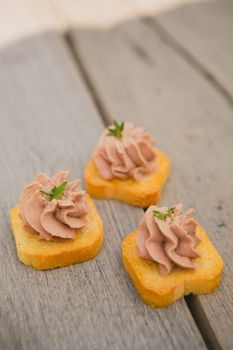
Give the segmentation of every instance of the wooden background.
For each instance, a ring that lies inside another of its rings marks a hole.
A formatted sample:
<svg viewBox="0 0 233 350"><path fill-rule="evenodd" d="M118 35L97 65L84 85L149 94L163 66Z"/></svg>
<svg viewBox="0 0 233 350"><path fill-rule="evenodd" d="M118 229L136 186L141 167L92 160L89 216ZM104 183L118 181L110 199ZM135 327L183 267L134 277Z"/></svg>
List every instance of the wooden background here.
<svg viewBox="0 0 233 350"><path fill-rule="evenodd" d="M233 209L233 10L233 1L139 0L0 0L0 165L0 211L0 349L127 349L233 349L233 271L232 267L233 241L232 233ZM224 260L225 266L221 286L210 296L191 296L182 299L167 309L152 309L142 304L122 266L120 247L123 236L136 227L144 211L113 201L95 201L105 224L105 241L103 249L96 259L82 264L40 273L18 262L9 221L9 209L17 203L20 190L41 170L51 175L60 169L70 169L73 178L83 176L83 169L95 146L102 129L114 119L129 120L146 128L155 137L157 144L169 154L172 160L172 174L161 199L161 204L173 204L181 200L185 207L195 206L197 219L206 230Z"/></svg>

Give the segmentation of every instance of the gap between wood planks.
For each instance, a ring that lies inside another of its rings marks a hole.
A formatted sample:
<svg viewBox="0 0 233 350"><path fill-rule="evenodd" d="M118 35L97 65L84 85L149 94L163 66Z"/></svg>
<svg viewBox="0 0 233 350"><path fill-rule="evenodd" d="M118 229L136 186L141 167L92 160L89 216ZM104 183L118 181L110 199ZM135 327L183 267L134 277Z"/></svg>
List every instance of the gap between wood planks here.
<svg viewBox="0 0 233 350"><path fill-rule="evenodd" d="M216 337L203 308L195 296L190 295L184 297L186 304L203 339L208 349L221 350L222 348ZM90 78L82 63L82 61L74 47L72 39L68 31L64 33L64 40L73 60L78 67L82 78L99 113L101 118L106 126L111 122L111 118L108 114L104 105L101 100L101 99L92 83ZM206 72L205 68L203 67L184 49L172 38L167 34L162 33L163 29L162 27L158 31L160 36L169 46L198 71L198 73L209 79L217 90L226 98L229 103L233 106L233 101L230 95L225 95L225 90L215 78L210 73ZM143 21L150 26L154 26L151 19L144 18ZM157 31L157 27L153 29Z"/></svg>
<svg viewBox="0 0 233 350"><path fill-rule="evenodd" d="M211 83L214 88L224 97L231 107L233 107L233 99L231 94L218 80L208 69L206 66L201 63L198 59L193 56L191 52L190 52L169 33L167 31L156 19L149 17L145 17L141 20L151 28L156 31L156 34L160 36L160 37L164 42L184 59L191 66L200 74Z"/></svg>
<svg viewBox="0 0 233 350"><path fill-rule="evenodd" d="M198 299L193 295L189 295L184 297L187 305L196 324L199 330L199 331L203 338L208 349L219 350L223 349L222 348L210 324L203 308Z"/></svg>
<svg viewBox="0 0 233 350"><path fill-rule="evenodd" d="M95 89L90 80L87 72L86 72L81 60L75 51L71 36L69 35L69 31L66 32L64 32L64 38L66 45L68 48L75 63L79 68L83 81L86 86L88 91L90 92L90 96L91 96L98 111L103 121L104 125L108 125L112 119L108 117L108 114L103 104L102 103L97 91Z"/></svg>

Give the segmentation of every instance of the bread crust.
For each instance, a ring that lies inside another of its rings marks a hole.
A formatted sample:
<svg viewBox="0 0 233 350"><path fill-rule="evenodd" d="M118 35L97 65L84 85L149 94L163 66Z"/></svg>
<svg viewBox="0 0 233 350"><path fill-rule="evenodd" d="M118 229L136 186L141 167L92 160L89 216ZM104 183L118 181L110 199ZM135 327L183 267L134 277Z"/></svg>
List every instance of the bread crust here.
<svg viewBox="0 0 233 350"><path fill-rule="evenodd" d="M184 269L176 266L168 276L161 276L158 271L158 264L155 262L143 260L137 255L136 248L136 239L137 231L132 232L125 237L122 244L122 257L124 266L132 280L139 294L145 303L152 307L167 307L183 296L190 294L207 294L213 291L219 284L223 267L223 261L221 257L213 246L204 230L199 225L197 228L198 236L202 239L196 249L200 256L200 257L192 260L198 262L198 266L195 270L189 269Z"/></svg>
<svg viewBox="0 0 233 350"><path fill-rule="evenodd" d="M19 205L11 209L10 217L13 234L15 240L18 258L21 262L38 270L46 270L69 265L86 261L96 256L102 247L103 241L103 223L98 213L92 200L88 194L87 196L87 200L90 210L86 217L87 222L85 227L77 231L76 236L74 240L66 239L58 239L55 241L48 241L40 240L37 233L25 227L19 215Z"/></svg>
<svg viewBox="0 0 233 350"><path fill-rule="evenodd" d="M107 180L103 179L95 165L93 158L88 162L85 171L85 183L87 191L92 197L100 199L115 199L133 205L145 208L158 202L165 183L170 173L170 161L167 155L163 151L156 149L156 155L157 153L156 162L157 168L155 172L144 177L139 181L132 179L119 179Z"/></svg>

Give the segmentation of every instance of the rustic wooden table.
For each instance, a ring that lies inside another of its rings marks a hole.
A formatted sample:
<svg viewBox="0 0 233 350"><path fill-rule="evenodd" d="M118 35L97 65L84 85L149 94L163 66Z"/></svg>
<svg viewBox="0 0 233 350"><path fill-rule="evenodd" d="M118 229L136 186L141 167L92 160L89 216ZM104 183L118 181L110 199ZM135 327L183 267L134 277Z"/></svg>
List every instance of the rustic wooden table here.
<svg viewBox="0 0 233 350"><path fill-rule="evenodd" d="M1 166L0 181L1 212L0 231L0 349L88 349L229 349L233 349L233 271L232 266L233 244L232 228L233 218L233 64L233 3L229 1L196 2L176 0L120 0L7 0L0 0L0 7L0 162ZM17 202L20 190L39 170L54 174L59 169L70 169L73 177L83 177L83 169L92 152L102 129L113 119L129 120L146 128L157 139L157 144L169 154L172 160L172 174L161 199L162 204L182 201L186 207L195 206L197 219L205 228L224 260L225 266L221 285L213 294L206 296L190 296L165 309L151 309L142 303L123 268L121 261L121 242L124 235L136 227L143 210L112 201L95 201L105 224L105 244L97 258L86 263L40 273L18 262L9 221L9 210Z"/></svg>

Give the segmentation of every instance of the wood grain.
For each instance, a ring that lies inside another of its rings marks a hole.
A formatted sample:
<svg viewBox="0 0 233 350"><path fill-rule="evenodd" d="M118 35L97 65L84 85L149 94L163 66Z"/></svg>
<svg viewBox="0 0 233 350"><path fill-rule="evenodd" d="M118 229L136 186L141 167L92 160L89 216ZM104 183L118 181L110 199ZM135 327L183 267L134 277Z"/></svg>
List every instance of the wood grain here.
<svg viewBox="0 0 233 350"><path fill-rule="evenodd" d="M215 80L229 97L233 100L233 67L232 63L233 55L233 42L232 38L233 32L233 2L228 0L205 1L190 3L173 9L154 16L155 20L160 23L170 37L174 39L186 51L187 55L193 57L203 68L209 76L209 78Z"/></svg>
<svg viewBox="0 0 233 350"><path fill-rule="evenodd" d="M17 259L14 241L11 233L9 219L9 209L17 203L20 189L40 171L45 171L52 175L59 169L71 169L72 179L78 176L82 177L83 169L104 126L61 37L53 33L47 33L19 42L0 51L0 116L1 120L0 137L1 141L0 156L1 167L0 178L0 208L1 212L0 231L0 347L6 349L86 349L188 349L204 349L205 345L187 307L183 299L166 310L153 310L147 307L141 302L122 267L120 249L120 245L123 235L135 228L142 214L142 210L112 202L98 202L97 206L105 224L105 243L103 249L96 259L89 262L60 269L43 272L36 271L20 263Z"/></svg>
<svg viewBox="0 0 233 350"><path fill-rule="evenodd" d="M114 118L118 120L130 120L138 125L142 125L156 137L158 146L166 151L172 159L172 172L170 180L161 199L161 204L172 204L182 201L185 208L196 207L196 218L206 230L225 262L225 270L220 288L208 296L195 297L195 304L199 314L204 313L205 317L199 317L200 320L206 319L209 324L205 329L209 332L204 335L209 345L214 333L219 345L225 349L231 349L233 341L232 333L233 319L233 285L232 256L233 244L231 228L233 223L232 213L233 209L233 184L232 180L233 172L232 160L233 138L233 112L230 106L218 91L184 59L165 42L161 38L154 29L139 21L131 21L117 26L109 30L74 29L71 36L77 54L85 72L89 84L95 92L97 101L107 120Z"/></svg>

